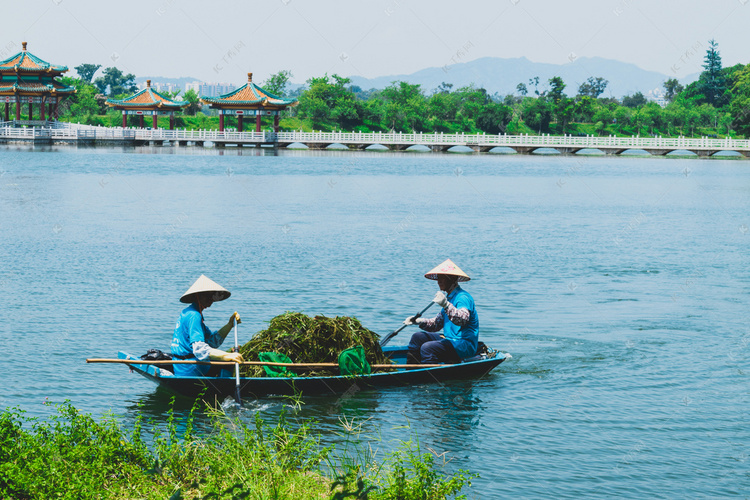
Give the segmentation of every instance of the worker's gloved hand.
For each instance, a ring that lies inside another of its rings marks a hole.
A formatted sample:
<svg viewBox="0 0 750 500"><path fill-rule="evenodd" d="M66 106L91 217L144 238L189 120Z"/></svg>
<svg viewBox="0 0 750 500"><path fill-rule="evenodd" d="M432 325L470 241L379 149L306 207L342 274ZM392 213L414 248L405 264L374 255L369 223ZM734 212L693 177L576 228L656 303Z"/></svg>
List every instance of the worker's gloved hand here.
<svg viewBox="0 0 750 500"><path fill-rule="evenodd" d="M414 316L410 316L404 320L404 324L407 325L417 325L426 321L425 319L420 317Z"/></svg>
<svg viewBox="0 0 750 500"><path fill-rule="evenodd" d="M244 362L244 359L240 353L231 352L227 352L217 349L210 349L209 356L210 360L217 361L233 362L240 363Z"/></svg>
<svg viewBox="0 0 750 500"><path fill-rule="evenodd" d="M239 324L242 323L239 313L235 311L230 317L229 322L227 322L233 326L235 321Z"/></svg>
<svg viewBox="0 0 750 500"><path fill-rule="evenodd" d="M223 361L228 361L238 363L243 363L244 359L242 355L238 352L229 352L224 354Z"/></svg>
<svg viewBox="0 0 750 500"><path fill-rule="evenodd" d="M438 291L435 296L433 300L433 302L440 306L441 307L445 308L447 307L449 303L445 295L442 291Z"/></svg>

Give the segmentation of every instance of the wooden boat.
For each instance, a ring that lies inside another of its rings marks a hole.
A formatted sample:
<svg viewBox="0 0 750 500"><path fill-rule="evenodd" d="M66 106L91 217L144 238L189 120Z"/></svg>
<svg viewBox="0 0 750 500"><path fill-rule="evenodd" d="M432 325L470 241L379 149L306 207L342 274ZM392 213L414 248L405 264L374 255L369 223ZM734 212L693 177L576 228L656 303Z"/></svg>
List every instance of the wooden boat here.
<svg viewBox="0 0 750 500"><path fill-rule="evenodd" d="M242 398L256 398L271 395L318 394L342 394L367 388L400 387L433 383L440 383L456 379L481 378L511 356L497 351L490 352L458 364L448 364L423 368L398 368L392 371L376 372L366 375L348 376L244 377L239 378ZM117 357L122 360L132 360L132 363L126 363L131 369L152 381L183 395L194 396L204 391L208 394L224 397L235 394L235 376L217 377L177 377L171 371L152 364L144 364L139 357L120 351ZM406 346L384 346L383 350L387 357L399 365L406 362Z"/></svg>

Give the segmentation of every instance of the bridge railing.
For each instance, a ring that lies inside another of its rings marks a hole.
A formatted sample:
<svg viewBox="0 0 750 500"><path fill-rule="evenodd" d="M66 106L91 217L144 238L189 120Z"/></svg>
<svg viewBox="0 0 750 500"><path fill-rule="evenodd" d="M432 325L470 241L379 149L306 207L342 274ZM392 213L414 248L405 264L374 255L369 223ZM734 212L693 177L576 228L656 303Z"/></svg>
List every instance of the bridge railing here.
<svg viewBox="0 0 750 500"><path fill-rule="evenodd" d="M209 130L178 130L156 129L149 130L145 129L135 129L135 138L138 140L169 140L192 141L227 141L250 142L267 142L267 132L237 132Z"/></svg>
<svg viewBox="0 0 750 500"><path fill-rule="evenodd" d="M438 133L434 134L382 132L365 133L351 132L280 132L276 134L279 142L362 144L464 145L473 146L575 147L589 148L604 147L629 148L675 148L696 149L707 148L714 149L737 148L741 149L750 148L750 140L707 138L689 138L681 137L673 138L651 137L582 136L524 135L450 134Z"/></svg>
<svg viewBox="0 0 750 500"><path fill-rule="evenodd" d="M12 122L0 122L0 137L26 139L45 137L73 140L78 139L166 141L262 143L276 142L287 143L349 144L413 145L467 146L494 147L500 146L540 148L544 147L557 148L565 147L580 148L652 149L674 149L750 150L750 140L726 138L644 137L528 135L497 135L457 133L451 134L440 133L350 132L242 132L207 130L177 130L106 127L56 122L51 122L50 127L18 127Z"/></svg>

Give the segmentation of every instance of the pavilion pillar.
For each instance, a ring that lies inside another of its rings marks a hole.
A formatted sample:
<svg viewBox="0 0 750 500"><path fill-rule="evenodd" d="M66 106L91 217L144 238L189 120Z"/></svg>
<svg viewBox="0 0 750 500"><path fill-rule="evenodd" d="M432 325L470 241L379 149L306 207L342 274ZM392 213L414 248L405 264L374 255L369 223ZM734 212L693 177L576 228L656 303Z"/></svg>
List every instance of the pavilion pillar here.
<svg viewBox="0 0 750 500"><path fill-rule="evenodd" d="M152 122L153 123L152 127L153 129L157 129L158 127L158 113L155 112L153 115Z"/></svg>
<svg viewBox="0 0 750 500"><path fill-rule="evenodd" d="M219 131L222 132L224 131L224 116L225 115L221 114L219 116Z"/></svg>
<svg viewBox="0 0 750 500"><path fill-rule="evenodd" d="M44 98L42 98L42 101L40 105L40 118L43 122L44 121L46 120L45 109L45 105Z"/></svg>
<svg viewBox="0 0 750 500"><path fill-rule="evenodd" d="M256 132L261 132L261 123L262 115L260 114L260 110L259 110L257 115L256 116Z"/></svg>
<svg viewBox="0 0 750 500"><path fill-rule="evenodd" d="M5 120L3 121L7 122L10 121L9 118L9 103L10 102L6 101L5 106L5 117L4 115Z"/></svg>
<svg viewBox="0 0 750 500"><path fill-rule="evenodd" d="M274 117L274 132L277 133L278 133L279 129L279 125L280 115L278 114L277 113Z"/></svg>
<svg viewBox="0 0 750 500"><path fill-rule="evenodd" d="M33 120L33 104L34 103L30 102L28 104L29 111L28 116L29 121Z"/></svg>
<svg viewBox="0 0 750 500"><path fill-rule="evenodd" d="M50 102L48 105L48 111L49 119L54 121L55 117L53 114L53 104Z"/></svg>
<svg viewBox="0 0 750 500"><path fill-rule="evenodd" d="M144 125L144 115L142 114L137 116L139 116L139 126L141 129L145 128Z"/></svg>
<svg viewBox="0 0 750 500"><path fill-rule="evenodd" d="M127 116L126 111L123 110L122 115L122 128L127 128Z"/></svg>
<svg viewBox="0 0 750 500"><path fill-rule="evenodd" d="M171 113L169 116L169 129L172 130L174 129L174 113Z"/></svg>
<svg viewBox="0 0 750 500"><path fill-rule="evenodd" d="M20 96L16 96L16 104L15 109L16 121L20 121L21 117L21 107Z"/></svg>
<svg viewBox="0 0 750 500"><path fill-rule="evenodd" d="M243 115L237 115L238 131L238 132L242 132L243 130Z"/></svg>

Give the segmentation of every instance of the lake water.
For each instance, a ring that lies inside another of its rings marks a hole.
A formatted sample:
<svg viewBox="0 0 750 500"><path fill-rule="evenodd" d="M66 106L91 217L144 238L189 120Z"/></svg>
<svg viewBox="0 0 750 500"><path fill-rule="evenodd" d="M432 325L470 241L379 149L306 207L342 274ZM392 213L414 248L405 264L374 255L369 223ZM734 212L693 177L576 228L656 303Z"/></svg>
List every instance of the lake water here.
<svg viewBox="0 0 750 500"><path fill-rule="evenodd" d="M332 441L341 416L363 423L390 450L397 440L417 435L422 446L451 457L450 466L481 474L467 492L470 498L747 497L750 493L750 365L750 311L750 162L722 160L427 154L285 152L275 157L262 150L143 149L133 150L54 148L38 150L8 146L0 148L0 299L3 313L1 406L18 406L36 416L52 412L42 401L70 399L76 407L98 415L113 411L126 425L142 412L158 420L166 415L168 395L121 365L86 365L86 357L115 357L118 349L140 354L149 348L168 349L181 295L202 272L232 291L232 297L206 310L207 325L218 329L235 309L242 314L241 343L286 309L321 315L355 315L369 328L386 334L430 302L437 287L422 274L449 257L473 278L465 287L476 299L482 341L514 356L482 380L350 394L346 398L306 397L297 416L317 418ZM248 403L247 415L259 410L272 422L285 402L269 399ZM408 342L408 329L394 340Z"/></svg>

